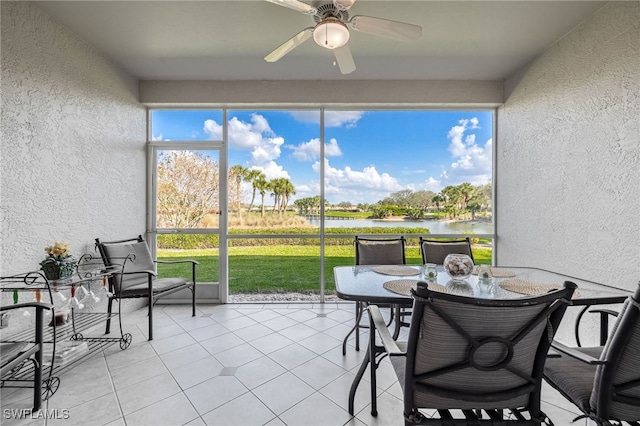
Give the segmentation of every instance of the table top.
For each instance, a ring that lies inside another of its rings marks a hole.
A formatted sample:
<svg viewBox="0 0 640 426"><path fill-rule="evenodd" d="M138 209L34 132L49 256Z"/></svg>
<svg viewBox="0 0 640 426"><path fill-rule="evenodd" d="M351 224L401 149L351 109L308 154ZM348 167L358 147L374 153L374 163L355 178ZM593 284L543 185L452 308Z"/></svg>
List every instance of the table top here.
<svg viewBox="0 0 640 426"><path fill-rule="evenodd" d="M583 305L621 303L630 295L629 291L586 280L581 279L542 269L526 267L504 267L494 268L498 273L488 281L479 280L477 275L472 275L460 282L453 282L442 266L438 266L437 284L444 287L444 291L450 293L488 299L512 299L528 296L521 293L507 290L509 284L521 284L538 285L542 288L553 286L561 287L565 281L574 282L578 287L572 299L573 305ZM378 266L362 265L360 266L339 266L334 268L334 275L337 294L341 299L374 303L390 303L404 305L412 305L412 300L410 296L387 290L383 284L392 281L426 281L423 274L424 267L420 265L385 265ZM502 277L510 273L514 275L511 277ZM411 272L409 268L415 269L415 273Z"/></svg>

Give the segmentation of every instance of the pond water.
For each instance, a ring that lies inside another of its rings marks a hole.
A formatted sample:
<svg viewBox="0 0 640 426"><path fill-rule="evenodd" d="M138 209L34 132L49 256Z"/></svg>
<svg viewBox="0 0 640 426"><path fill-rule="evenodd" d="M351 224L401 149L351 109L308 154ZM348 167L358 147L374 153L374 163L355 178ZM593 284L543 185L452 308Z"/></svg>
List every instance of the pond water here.
<svg viewBox="0 0 640 426"><path fill-rule="evenodd" d="M326 228L376 227L399 227L414 228L419 227L428 228L431 234L461 234L465 233L486 234L493 234L493 226L491 222L465 221L449 221L435 220L413 221L391 221L363 219L351 219L347 220L341 219L326 219L325 224ZM307 218L307 222L312 225L319 227L320 223L319 219Z"/></svg>

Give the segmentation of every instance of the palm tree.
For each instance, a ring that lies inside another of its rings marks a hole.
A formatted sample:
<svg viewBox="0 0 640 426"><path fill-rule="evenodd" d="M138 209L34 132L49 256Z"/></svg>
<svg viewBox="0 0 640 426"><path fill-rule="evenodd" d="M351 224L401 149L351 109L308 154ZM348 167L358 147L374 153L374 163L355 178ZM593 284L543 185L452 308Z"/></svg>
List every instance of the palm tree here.
<svg viewBox="0 0 640 426"><path fill-rule="evenodd" d="M229 170L229 178L230 186L233 185L234 198L232 198L235 202L237 212L239 217L241 217L241 204L242 200L241 187L242 182L246 175L249 170L241 165L233 165ZM230 190L231 193L231 187Z"/></svg>
<svg viewBox="0 0 640 426"><path fill-rule="evenodd" d="M476 193L476 189L470 183L466 182L461 184L457 187L460 195L462 204L461 208L463 209L466 208L470 200Z"/></svg>
<svg viewBox="0 0 640 426"><path fill-rule="evenodd" d="M272 193L270 195L274 197L274 203L273 207L272 212L275 213L279 203L281 190L280 185L281 187L281 178L277 178L270 181L269 182L269 189Z"/></svg>
<svg viewBox="0 0 640 426"><path fill-rule="evenodd" d="M244 178L246 182L251 182L253 191L252 194L252 198L248 210L249 213L253 206L258 188L256 185L257 180L260 178L266 182L264 173L258 170L250 169L249 171L248 169Z"/></svg>
<svg viewBox="0 0 640 426"><path fill-rule="evenodd" d="M270 189L269 184L270 183L266 180L266 176L262 173L253 181L253 185L254 191L256 190L260 193L261 197L261 217L264 217L265 211L264 199L265 197L266 191Z"/></svg>
<svg viewBox="0 0 640 426"><path fill-rule="evenodd" d="M291 181L287 179L283 179L281 189L282 190L281 195L281 212L283 215L286 211L287 206L291 195L293 195L296 193L295 188Z"/></svg>
<svg viewBox="0 0 640 426"><path fill-rule="evenodd" d="M453 204L455 208L453 217L455 218L455 212L461 208L460 206L462 202L463 198L458 186L448 186L441 190L441 194L445 197L447 201Z"/></svg>
<svg viewBox="0 0 640 426"><path fill-rule="evenodd" d="M441 204L445 202L446 201L444 197L440 194L438 194L434 196L431 201L435 204L437 209L438 215L440 214Z"/></svg>

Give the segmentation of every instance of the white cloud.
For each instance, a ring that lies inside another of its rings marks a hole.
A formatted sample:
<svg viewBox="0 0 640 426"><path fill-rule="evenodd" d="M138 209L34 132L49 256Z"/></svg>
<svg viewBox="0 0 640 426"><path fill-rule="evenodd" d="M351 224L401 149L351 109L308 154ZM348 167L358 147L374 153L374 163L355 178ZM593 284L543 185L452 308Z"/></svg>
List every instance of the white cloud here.
<svg viewBox="0 0 640 426"><path fill-rule="evenodd" d="M325 111L324 121L325 127L339 127L344 126L349 127L355 127L357 123L364 114L364 111ZM317 111L292 111L291 114L295 119L301 122L320 124L320 113Z"/></svg>
<svg viewBox="0 0 640 426"><path fill-rule="evenodd" d="M301 144L297 146L293 145L286 145L285 147L293 150L293 156L300 161L309 161L318 160L320 157L320 141L317 137L307 142ZM329 142L325 144L325 156L341 156L342 153L336 139L332 138Z"/></svg>
<svg viewBox="0 0 640 426"><path fill-rule="evenodd" d="M451 140L449 147L449 150L454 157L464 155L466 148L475 144L475 134L472 134L463 139L466 131L479 128L478 125L478 119L474 117L470 119L463 119L458 121L459 125L452 127L448 133L447 137Z"/></svg>
<svg viewBox="0 0 640 426"><path fill-rule="evenodd" d="M349 188L368 189L388 191L397 191L403 188L396 179L387 173L379 173L374 165L366 167L361 171L354 170L347 166L343 169L339 169L331 167L328 160L325 160L325 184L328 187ZM320 163L319 161L313 164L313 171L319 172Z"/></svg>
<svg viewBox="0 0 640 426"><path fill-rule="evenodd" d="M468 182L474 185L480 185L485 184L491 180L492 172L492 139L490 139L482 146L475 143L467 148L451 166L447 178L453 181Z"/></svg>
<svg viewBox="0 0 640 426"><path fill-rule="evenodd" d="M231 118L228 123L228 137L230 147L241 150L246 150L251 152L251 157L252 165L260 165L279 158L281 154L281 148L284 143L284 138L275 135L268 122L264 117L258 114L252 114L250 123L244 122L235 117ZM222 125L210 119L205 121L204 126L204 131L208 134L210 138L215 140L222 139Z"/></svg>
<svg viewBox="0 0 640 426"><path fill-rule="evenodd" d="M267 180L272 180L278 178L284 178L291 179L291 178L287 171L280 165L273 161L270 161L258 166L252 166L251 169L262 171L264 173Z"/></svg>
<svg viewBox="0 0 640 426"><path fill-rule="evenodd" d="M222 125L218 124L215 120L207 119L204 123L204 127L203 129L206 134L208 134L211 140L222 140Z"/></svg>
<svg viewBox="0 0 640 426"><path fill-rule="evenodd" d="M429 177L427 180L422 183L421 182L420 189L422 190L426 190L434 192L434 193L438 193L443 187L440 181L433 178L434 177Z"/></svg>
<svg viewBox="0 0 640 426"><path fill-rule="evenodd" d="M467 133L471 130L479 129L479 120L475 118L459 120L458 125L452 127L447 136L450 141L448 149L454 160L441 174L438 178L431 177L421 184L421 188L435 192L439 192L444 187L450 185L458 185L466 181L474 185L482 185L488 183L492 176L492 139L487 140L483 146L477 142L475 133Z"/></svg>

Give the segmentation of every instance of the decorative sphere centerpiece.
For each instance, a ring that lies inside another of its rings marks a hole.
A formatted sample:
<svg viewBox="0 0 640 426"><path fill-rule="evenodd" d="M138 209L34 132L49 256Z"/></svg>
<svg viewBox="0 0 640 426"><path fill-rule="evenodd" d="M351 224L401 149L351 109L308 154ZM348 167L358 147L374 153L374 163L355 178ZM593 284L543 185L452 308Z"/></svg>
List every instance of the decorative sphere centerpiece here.
<svg viewBox="0 0 640 426"><path fill-rule="evenodd" d="M446 273L450 276L453 281L462 281L470 276L474 268L474 264L472 260L468 255L462 254L448 254L445 258L443 265Z"/></svg>

